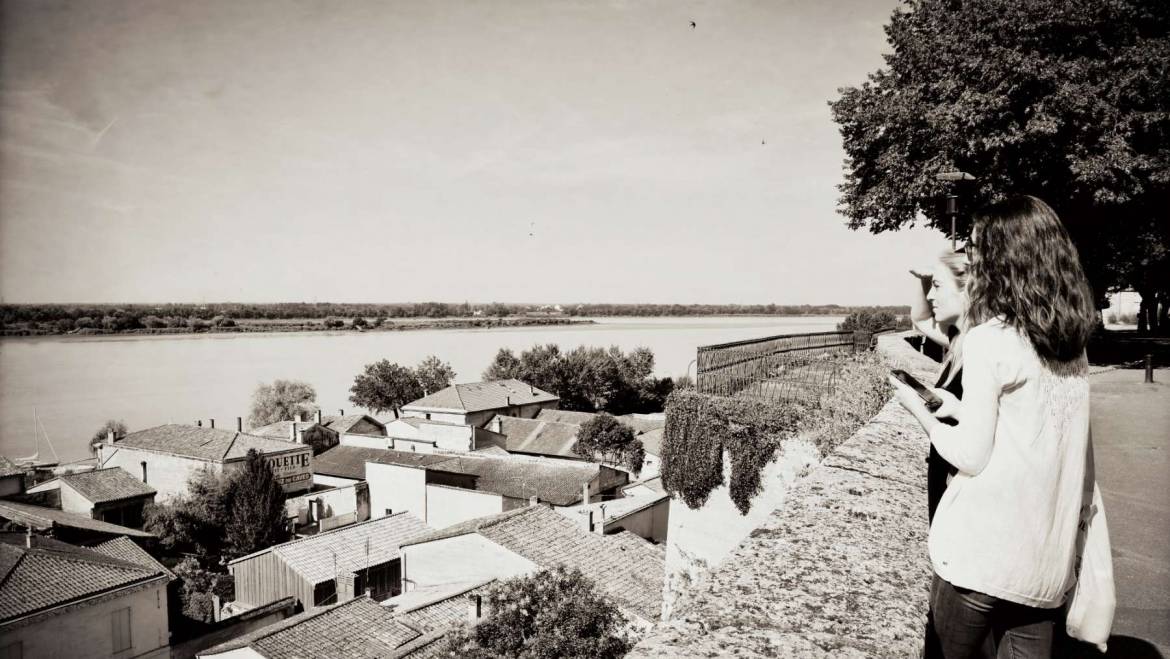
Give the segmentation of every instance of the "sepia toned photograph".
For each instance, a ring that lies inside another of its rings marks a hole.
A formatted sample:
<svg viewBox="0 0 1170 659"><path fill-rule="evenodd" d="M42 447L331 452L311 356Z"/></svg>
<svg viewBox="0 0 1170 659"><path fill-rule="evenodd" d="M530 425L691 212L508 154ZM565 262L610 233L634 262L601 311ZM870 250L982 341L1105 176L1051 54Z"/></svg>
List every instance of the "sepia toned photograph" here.
<svg viewBox="0 0 1170 659"><path fill-rule="evenodd" d="M0 659L656 659L730 657L969 659L1170 659L1170 1L1148 0L0 0Z"/></svg>

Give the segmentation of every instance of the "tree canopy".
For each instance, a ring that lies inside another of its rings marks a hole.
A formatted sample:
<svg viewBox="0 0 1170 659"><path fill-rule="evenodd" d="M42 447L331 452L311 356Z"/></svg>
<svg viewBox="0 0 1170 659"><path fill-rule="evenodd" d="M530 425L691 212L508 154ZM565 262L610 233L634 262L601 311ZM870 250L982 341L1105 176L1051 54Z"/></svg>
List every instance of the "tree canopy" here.
<svg viewBox="0 0 1170 659"><path fill-rule="evenodd" d="M422 397L423 390L413 370L383 359L365 366L364 371L355 377L349 400L356 405L366 408L378 414L393 410L397 416L397 409L407 403Z"/></svg>
<svg viewBox="0 0 1170 659"><path fill-rule="evenodd" d="M307 383L299 381L278 379L271 384L260 384L253 394L252 405L248 421L250 427L255 428L277 422L295 420L297 412L307 417L317 411L316 393L313 387Z"/></svg>
<svg viewBox="0 0 1170 659"><path fill-rule="evenodd" d="M94 434L91 439L90 446L91 453L96 454L98 445L102 444L107 438L109 433L113 432L116 438L124 435L128 432L128 428L124 421L111 419L105 422Z"/></svg>
<svg viewBox="0 0 1170 659"><path fill-rule="evenodd" d="M579 570L559 566L522 577L517 577L492 584L485 598L486 618L474 627L462 627L448 634L444 656L457 656L469 659L523 658L527 659L580 658L616 659L625 656L632 644L624 632L625 619L614 602L599 592L594 582Z"/></svg>
<svg viewBox="0 0 1170 659"><path fill-rule="evenodd" d="M645 451L641 441L636 438L633 430L608 413L603 413L581 425L577 435L577 440L573 447L573 451L584 457L622 466L636 475L640 472L644 461Z"/></svg>
<svg viewBox="0 0 1170 659"><path fill-rule="evenodd" d="M450 386L456 375L450 364L442 361L437 356L431 355L424 359L415 369L415 374L426 395Z"/></svg>
<svg viewBox="0 0 1170 659"><path fill-rule="evenodd" d="M674 387L671 378L656 379L652 377L654 357L650 348L639 347L627 354L615 345L609 349L582 346L565 353L555 344L535 345L517 356L511 350L501 349L483 374L484 380L517 379L560 396L560 409L580 411L605 411L617 415L638 412L656 412L662 410L665 399Z"/></svg>
<svg viewBox="0 0 1170 659"><path fill-rule="evenodd" d="M1147 303L1158 296L1170 303L1170 84L1170 3L1154 0L911 0L895 12L885 30L892 52L885 56L886 65L858 87L844 88L830 107L842 133L847 160L840 207L851 228L879 232L899 229L924 217L928 225L945 230L950 227L940 202L947 185L935 179L937 173L958 168L979 178L960 192L964 207L971 208L1015 194L1032 194L1048 202L1060 215L1077 245L1100 304L1107 291L1135 287ZM969 232L969 220L960 216L959 234Z"/></svg>
<svg viewBox="0 0 1170 659"><path fill-rule="evenodd" d="M288 536L284 505L285 495L271 467L260 452L249 449L243 469L232 475L230 496L231 506L225 526L225 554L229 559L243 556L286 540Z"/></svg>

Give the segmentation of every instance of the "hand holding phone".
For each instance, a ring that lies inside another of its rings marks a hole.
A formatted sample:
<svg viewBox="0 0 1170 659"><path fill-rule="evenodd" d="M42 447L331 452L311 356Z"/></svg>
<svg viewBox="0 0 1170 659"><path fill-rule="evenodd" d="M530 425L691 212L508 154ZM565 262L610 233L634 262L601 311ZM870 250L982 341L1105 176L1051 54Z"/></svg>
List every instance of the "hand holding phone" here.
<svg viewBox="0 0 1170 659"><path fill-rule="evenodd" d="M929 411L934 412L942 406L943 401L928 388L907 372L901 369L892 369L893 376L911 388L923 401L926 407Z"/></svg>

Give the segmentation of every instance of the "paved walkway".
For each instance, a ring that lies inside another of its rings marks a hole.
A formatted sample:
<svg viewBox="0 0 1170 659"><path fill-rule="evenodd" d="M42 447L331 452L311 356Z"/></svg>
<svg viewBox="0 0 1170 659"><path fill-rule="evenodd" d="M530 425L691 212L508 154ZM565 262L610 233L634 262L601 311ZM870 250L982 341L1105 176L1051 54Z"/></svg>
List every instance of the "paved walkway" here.
<svg viewBox="0 0 1170 659"><path fill-rule="evenodd" d="M1155 384L1143 384L1143 370L1116 370L1092 375L1092 423L1098 481L1103 491L1113 550L1118 606L1108 656L1138 659L1170 657L1170 453L1170 369L1155 370Z"/></svg>

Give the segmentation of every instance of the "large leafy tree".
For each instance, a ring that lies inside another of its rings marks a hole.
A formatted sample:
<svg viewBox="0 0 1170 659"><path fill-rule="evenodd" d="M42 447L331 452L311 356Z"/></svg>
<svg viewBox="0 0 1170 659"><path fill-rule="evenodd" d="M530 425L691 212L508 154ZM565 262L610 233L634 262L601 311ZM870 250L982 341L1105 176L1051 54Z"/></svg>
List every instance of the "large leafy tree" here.
<svg viewBox="0 0 1170 659"><path fill-rule="evenodd" d="M528 576L517 577L493 584L486 595L487 617L476 626L458 628L447 636L443 656L458 656L466 659L509 658L542 659L546 658L615 659L625 656L632 644L624 631L626 621L615 603L598 591L594 582L579 570L557 566Z"/></svg>
<svg viewBox="0 0 1170 659"><path fill-rule="evenodd" d="M372 410L377 415L391 410L397 415L399 407L423 396L423 389L416 374L413 370L383 359L365 366L363 373L357 375L350 390L351 394L349 400L356 405Z"/></svg>
<svg viewBox="0 0 1170 659"><path fill-rule="evenodd" d="M287 523L284 504L285 495L271 467L260 452L249 449L243 469L232 475L230 495L231 505L225 525L225 558L230 560L279 543L288 539Z"/></svg>
<svg viewBox="0 0 1170 659"><path fill-rule="evenodd" d="M278 379L271 384L260 384L253 394L252 405L249 417L249 426L254 428L281 421L293 420L299 412L306 417L317 412L316 393L313 387L307 383L299 381Z"/></svg>
<svg viewBox="0 0 1170 659"><path fill-rule="evenodd" d="M620 422L610 414L603 413L581 425L573 449L577 454L595 460L620 465L636 475L640 472L643 465L645 454L642 442L636 438L633 430Z"/></svg>
<svg viewBox="0 0 1170 659"><path fill-rule="evenodd" d="M845 88L831 106L842 133L848 161L840 206L851 228L879 232L898 229L923 218L930 227L950 228L939 201L946 190L935 174L957 168L979 177L961 193L969 208L1016 193L1037 195L1055 208L1070 230L1101 303L1107 291L1133 287L1142 294L1147 321L1158 322L1150 302L1170 303L1170 3L1162 0L909 0L894 13L885 30L892 50L884 66L859 87ZM969 222L960 219L959 234L969 231Z"/></svg>
<svg viewBox="0 0 1170 659"><path fill-rule="evenodd" d="M450 364L442 361L437 356L431 355L424 359L415 369L416 378L426 394L432 393L450 386L456 375Z"/></svg>
<svg viewBox="0 0 1170 659"><path fill-rule="evenodd" d="M90 453L96 455L98 446L106 441L110 432L114 433L115 437L120 437L124 435L128 432L128 428L124 421L111 419L105 422L94 434L91 439L90 446Z"/></svg>

